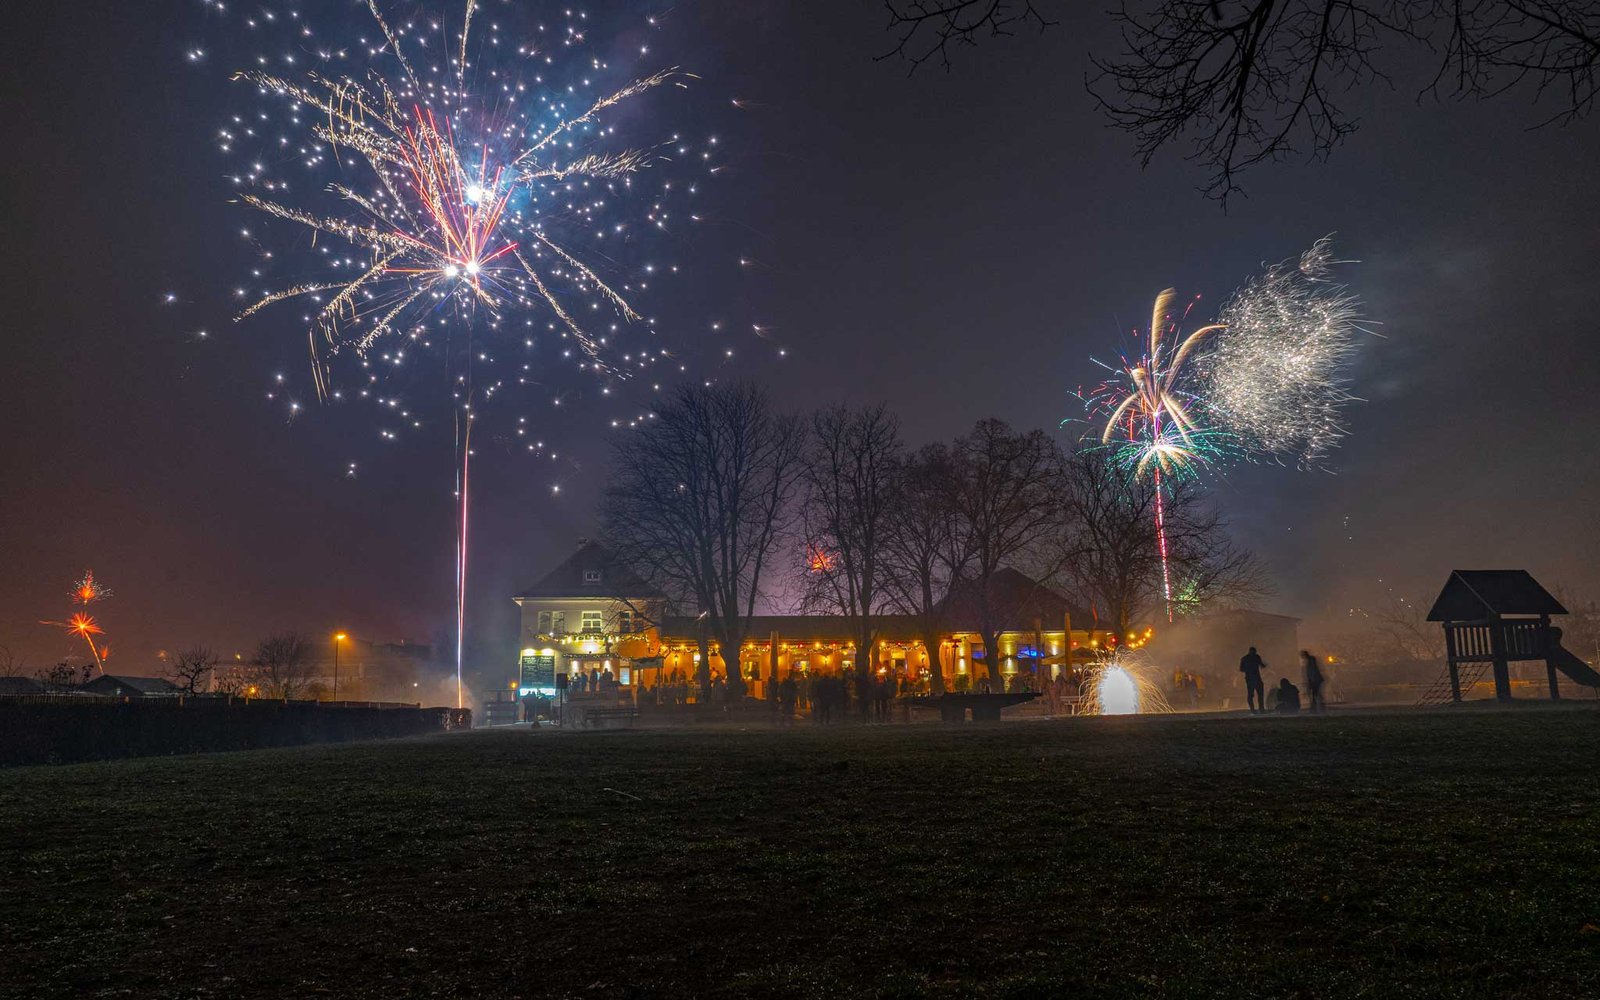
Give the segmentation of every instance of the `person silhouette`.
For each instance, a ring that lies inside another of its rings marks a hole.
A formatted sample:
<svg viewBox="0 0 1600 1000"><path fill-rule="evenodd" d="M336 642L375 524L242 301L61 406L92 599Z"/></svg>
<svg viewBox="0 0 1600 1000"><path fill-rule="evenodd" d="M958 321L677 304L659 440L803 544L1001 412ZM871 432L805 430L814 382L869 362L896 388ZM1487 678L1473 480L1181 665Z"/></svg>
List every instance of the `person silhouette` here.
<svg viewBox="0 0 1600 1000"><path fill-rule="evenodd" d="M1281 714L1298 714L1301 707L1299 689L1286 677L1282 677L1277 692L1277 712Z"/></svg>
<svg viewBox="0 0 1600 1000"><path fill-rule="evenodd" d="M1241 658L1239 669L1245 676L1247 691L1247 702L1252 713L1265 712L1265 691L1261 671L1267 665L1252 645L1245 656Z"/></svg>
<svg viewBox="0 0 1600 1000"><path fill-rule="evenodd" d="M1325 711L1323 695L1325 677L1315 656L1306 650L1301 650L1301 655L1304 672L1304 678L1309 701L1308 711L1315 713Z"/></svg>

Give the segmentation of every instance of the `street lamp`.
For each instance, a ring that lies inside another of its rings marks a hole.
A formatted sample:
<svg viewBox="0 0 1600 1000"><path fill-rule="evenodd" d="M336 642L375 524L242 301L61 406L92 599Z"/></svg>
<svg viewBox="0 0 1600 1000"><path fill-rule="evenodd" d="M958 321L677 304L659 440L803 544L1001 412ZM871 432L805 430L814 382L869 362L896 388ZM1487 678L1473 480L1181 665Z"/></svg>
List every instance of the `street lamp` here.
<svg viewBox="0 0 1600 1000"><path fill-rule="evenodd" d="M334 633L334 689L333 687L334 700L337 701L338 697L339 663L340 646L347 637L343 632Z"/></svg>

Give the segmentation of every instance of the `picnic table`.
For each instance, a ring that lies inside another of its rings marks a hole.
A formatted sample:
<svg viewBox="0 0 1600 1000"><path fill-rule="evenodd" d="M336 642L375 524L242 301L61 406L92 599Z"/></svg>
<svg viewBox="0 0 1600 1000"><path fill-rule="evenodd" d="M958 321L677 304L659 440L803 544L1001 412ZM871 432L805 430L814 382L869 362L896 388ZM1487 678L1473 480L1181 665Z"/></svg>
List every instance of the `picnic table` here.
<svg viewBox="0 0 1600 1000"><path fill-rule="evenodd" d="M973 722L1000 721L1002 709L1027 702L1042 697L1038 692L1014 692L1010 693L977 693L959 694L949 693L938 696L923 696L910 699L912 704L937 708L943 721L950 723L965 723L969 710Z"/></svg>

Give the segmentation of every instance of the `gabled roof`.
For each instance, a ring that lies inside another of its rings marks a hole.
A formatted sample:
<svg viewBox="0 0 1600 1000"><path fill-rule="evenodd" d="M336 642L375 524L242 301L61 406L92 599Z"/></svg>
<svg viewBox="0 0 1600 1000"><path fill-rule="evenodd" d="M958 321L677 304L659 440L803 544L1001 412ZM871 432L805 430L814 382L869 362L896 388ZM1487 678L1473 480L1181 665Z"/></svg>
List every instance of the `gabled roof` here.
<svg viewBox="0 0 1600 1000"><path fill-rule="evenodd" d="M167 694L176 692L178 688L171 682L164 678L105 674L96 678L83 685L83 689L100 692L115 688L119 688L144 694Z"/></svg>
<svg viewBox="0 0 1600 1000"><path fill-rule="evenodd" d="M1452 572L1427 617L1427 621L1476 621L1496 615L1566 615L1568 611L1525 570L1457 570Z"/></svg>
<svg viewBox="0 0 1600 1000"><path fill-rule="evenodd" d="M37 694L43 691L42 685L36 680L25 677L0 677L0 695L7 695L11 696Z"/></svg>
<svg viewBox="0 0 1600 1000"><path fill-rule="evenodd" d="M1092 628L1093 616L1089 610L1074 605L1041 583L1010 567L999 569L990 579L987 590L989 607L1004 631L1031 631L1037 619L1045 630L1059 629L1069 611L1074 629ZM941 604L941 617L946 626L960 630L976 629L980 620L980 600L983 595L975 582L962 580L953 585L950 593Z"/></svg>
<svg viewBox="0 0 1600 1000"><path fill-rule="evenodd" d="M514 596L514 600L573 597L656 598L661 594L627 567L617 562L609 551L598 543L584 539L575 553L530 587ZM591 579L589 573L598 573L598 580Z"/></svg>

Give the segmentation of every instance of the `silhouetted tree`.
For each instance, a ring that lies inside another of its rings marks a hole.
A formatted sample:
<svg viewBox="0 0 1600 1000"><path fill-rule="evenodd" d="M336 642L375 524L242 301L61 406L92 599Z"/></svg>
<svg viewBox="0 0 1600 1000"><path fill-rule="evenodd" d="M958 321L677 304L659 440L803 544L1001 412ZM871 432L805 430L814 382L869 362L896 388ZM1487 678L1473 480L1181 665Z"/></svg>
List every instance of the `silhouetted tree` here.
<svg viewBox="0 0 1600 1000"><path fill-rule="evenodd" d="M1067 528L1057 542L1063 549L1055 560L1057 584L1080 604L1096 609L1120 634L1164 603L1160 550L1155 523L1156 487L1149 481L1132 476L1104 450L1083 449L1068 457L1061 496ZM1240 605L1258 597L1266 590L1264 573L1254 555L1231 542L1224 518L1187 482L1165 486L1163 511L1175 603L1179 613L1192 614L1208 606Z"/></svg>
<svg viewBox="0 0 1600 1000"><path fill-rule="evenodd" d="M602 502L601 516L606 543L619 559L682 606L699 608L702 617L699 683L709 695L710 669L707 633L720 644L731 698L744 694L738 657L765 578L791 524L805 438L801 422L775 412L763 390L746 385L682 387L643 427L613 440L614 468Z"/></svg>
<svg viewBox="0 0 1600 1000"><path fill-rule="evenodd" d="M286 631L269 636L259 642L252 663L258 675L261 693L267 697L291 700L305 692L313 678L313 646L310 639L298 632Z"/></svg>
<svg viewBox="0 0 1600 1000"><path fill-rule="evenodd" d="M896 419L883 403L854 410L838 406L817 411L811 419L802 472L803 498L801 518L805 543L805 601L808 609L841 615L849 621L856 646L856 672L863 684L873 676L878 632L876 620L889 598L885 576L885 561L897 472L903 450Z"/></svg>
<svg viewBox="0 0 1600 1000"><path fill-rule="evenodd" d="M22 659L14 655L8 647L0 645L0 677L17 677L26 676L27 669Z"/></svg>
<svg viewBox="0 0 1600 1000"><path fill-rule="evenodd" d="M1419 97L1493 98L1525 84L1535 100L1551 96L1555 104L1540 124L1573 121L1593 110L1600 64L1600 6L1584 0L1137 0L1111 14L1122 28L1123 51L1090 57L1098 73L1090 87L1110 121L1134 136L1141 161L1146 164L1164 147L1183 140L1211 173L1205 191L1221 199L1238 190L1237 175L1251 166L1297 153L1325 158L1359 123L1340 103L1348 92L1375 83L1388 84L1390 74L1421 57L1433 70ZM896 55L916 66L933 58L948 65L950 50L1030 24L1043 30L1062 0L887 0Z"/></svg>
<svg viewBox="0 0 1600 1000"><path fill-rule="evenodd" d="M887 534L884 555L884 586L894 610L912 617L929 660L931 693L937 695L944 692L941 646L948 624L943 610L952 582L965 571L971 559L971 536L954 500L955 465L948 445L934 444L920 449L900 466L888 511Z"/></svg>
<svg viewBox="0 0 1600 1000"><path fill-rule="evenodd" d="M1062 452L1042 430L1017 432L1002 420L980 420L969 434L957 439L950 452L954 471L950 496L966 538L970 555L961 583L971 586L979 631L984 641L988 675L997 688L1002 680L999 638L1007 608L998 606L991 591L994 577L1000 570L1024 562L1035 564L1047 549L1045 543L1063 527L1059 498L1062 470ZM1054 566L1030 565L1047 576Z"/></svg>
<svg viewBox="0 0 1600 1000"><path fill-rule="evenodd" d="M206 688L220 659L210 648L202 646L198 646L176 652L168 665L165 676L184 692L191 694L198 693Z"/></svg>

